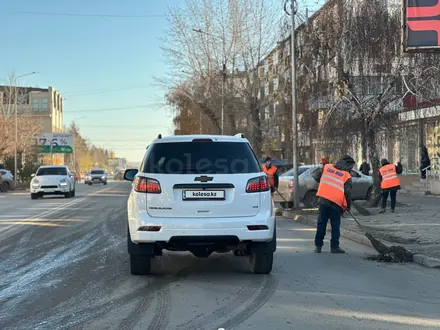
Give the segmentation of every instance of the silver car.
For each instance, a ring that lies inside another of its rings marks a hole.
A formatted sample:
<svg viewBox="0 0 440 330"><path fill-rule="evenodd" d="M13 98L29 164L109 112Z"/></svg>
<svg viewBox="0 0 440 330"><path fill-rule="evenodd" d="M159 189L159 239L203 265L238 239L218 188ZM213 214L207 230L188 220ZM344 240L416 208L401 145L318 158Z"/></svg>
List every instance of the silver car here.
<svg viewBox="0 0 440 330"><path fill-rule="evenodd" d="M317 199L316 195L319 184L313 179L312 174L313 171L321 165L305 165L298 168L299 174L300 201L307 207L311 208L317 206ZM279 182L278 193L274 192L274 200L276 203L280 203L283 208L292 208L294 204L294 185L293 168L279 177ZM373 184L373 179L371 176L367 176L354 169L353 168L350 172L352 179L352 196L353 200L370 200Z"/></svg>
<svg viewBox="0 0 440 330"><path fill-rule="evenodd" d="M5 169L0 169L0 174L2 181L2 182L0 185L0 192L7 192L11 189L15 189L15 186L14 177L10 171Z"/></svg>

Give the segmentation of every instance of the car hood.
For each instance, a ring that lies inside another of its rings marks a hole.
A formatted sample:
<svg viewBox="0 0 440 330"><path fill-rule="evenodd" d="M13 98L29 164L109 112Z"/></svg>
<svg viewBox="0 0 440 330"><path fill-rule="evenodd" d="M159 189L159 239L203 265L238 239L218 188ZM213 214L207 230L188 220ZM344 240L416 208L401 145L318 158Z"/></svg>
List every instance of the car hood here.
<svg viewBox="0 0 440 330"><path fill-rule="evenodd" d="M68 178L67 176L57 175L50 175L46 176L37 176L34 178L38 180L40 184L51 185L57 185L59 184L61 180L65 179L68 180Z"/></svg>

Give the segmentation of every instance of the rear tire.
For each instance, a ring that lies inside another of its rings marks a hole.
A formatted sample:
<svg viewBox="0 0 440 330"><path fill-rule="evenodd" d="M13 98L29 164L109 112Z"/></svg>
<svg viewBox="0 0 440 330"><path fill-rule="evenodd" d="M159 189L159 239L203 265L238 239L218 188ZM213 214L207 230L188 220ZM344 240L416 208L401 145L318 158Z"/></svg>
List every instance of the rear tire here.
<svg viewBox="0 0 440 330"><path fill-rule="evenodd" d="M0 186L0 190L1 192L5 192L5 193L9 191L10 187L10 186L8 182L3 182Z"/></svg>
<svg viewBox="0 0 440 330"><path fill-rule="evenodd" d="M130 271L132 275L147 275L151 274L151 258L150 256L142 255L130 255Z"/></svg>
<svg viewBox="0 0 440 330"><path fill-rule="evenodd" d="M303 203L306 207L311 208L316 207L318 198L316 195L317 191L314 190L308 191L304 197Z"/></svg>
<svg viewBox="0 0 440 330"><path fill-rule="evenodd" d="M39 197L37 193L31 193L31 199L34 200L39 198L37 197Z"/></svg>
<svg viewBox="0 0 440 330"><path fill-rule="evenodd" d="M272 270L273 264L273 257L274 253L272 252L266 252L264 253L252 253L250 257L249 256L250 270L253 274L270 274Z"/></svg>
<svg viewBox="0 0 440 330"><path fill-rule="evenodd" d="M367 192L366 199L366 201L370 201L372 196L372 187L370 187Z"/></svg>

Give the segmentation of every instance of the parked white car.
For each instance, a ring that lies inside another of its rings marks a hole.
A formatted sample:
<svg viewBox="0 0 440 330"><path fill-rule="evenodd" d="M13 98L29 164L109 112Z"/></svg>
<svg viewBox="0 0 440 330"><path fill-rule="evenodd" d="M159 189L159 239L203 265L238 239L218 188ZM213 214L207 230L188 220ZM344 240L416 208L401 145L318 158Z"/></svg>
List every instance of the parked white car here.
<svg viewBox="0 0 440 330"><path fill-rule="evenodd" d="M148 148L140 169L127 169L124 174L124 179L134 183L128 200L128 230L127 241L131 272L134 276L149 274L151 270L151 259L162 254L162 250L179 251L189 251L198 258L206 258L214 252L221 253L233 252L235 256L248 257L251 273L266 274L271 273L273 262L273 255L276 250L276 232L274 206L267 177L262 170L258 160L247 139L240 134L236 136L216 136L206 135L158 137Z"/></svg>
<svg viewBox="0 0 440 330"><path fill-rule="evenodd" d="M32 175L33 179L31 181L30 186L31 198L34 199L48 195L64 195L66 198L75 197L75 182L74 175L69 170L68 166L41 166L36 173Z"/></svg>

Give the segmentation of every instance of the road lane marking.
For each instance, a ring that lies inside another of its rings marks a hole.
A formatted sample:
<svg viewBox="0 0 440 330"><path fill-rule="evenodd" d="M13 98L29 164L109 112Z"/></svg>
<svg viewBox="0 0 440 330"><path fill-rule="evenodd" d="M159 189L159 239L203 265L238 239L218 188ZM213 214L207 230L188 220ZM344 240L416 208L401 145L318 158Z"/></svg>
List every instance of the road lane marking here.
<svg viewBox="0 0 440 330"><path fill-rule="evenodd" d="M34 221L48 215L50 215L59 211L66 210L70 207L74 205L78 204L87 200L87 196L94 196L99 195L100 192L107 191L123 184L124 183L119 183L114 186L105 188L89 194L84 197L79 198L65 204L56 204L61 206L59 206L53 209L51 209L41 213L34 216L28 217L24 220L29 222ZM10 225L0 229L0 233L4 233L5 232L12 227L16 225L12 224Z"/></svg>

